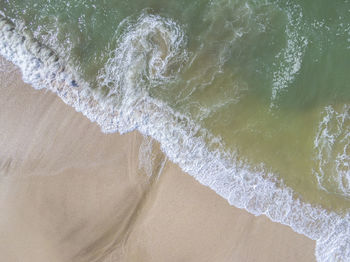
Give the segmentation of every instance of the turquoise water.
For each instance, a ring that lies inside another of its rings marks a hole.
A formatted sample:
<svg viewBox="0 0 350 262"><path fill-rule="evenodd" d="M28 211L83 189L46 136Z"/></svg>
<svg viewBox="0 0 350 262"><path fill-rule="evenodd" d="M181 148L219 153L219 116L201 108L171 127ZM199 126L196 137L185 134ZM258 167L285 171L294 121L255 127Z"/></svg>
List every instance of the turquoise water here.
<svg viewBox="0 0 350 262"><path fill-rule="evenodd" d="M25 1L13 0L0 2L0 10L7 20L1 26L3 40L0 53L20 67L26 80L36 88L47 88L53 90L65 101L101 125L102 130L125 132L136 129L158 140L169 157L202 183L209 186L232 204L257 215L264 214L273 220L291 226L294 230L317 240L316 256L319 261L347 261L350 253L349 225L350 189L350 1L285 1L221 0L203 1L143 1L139 0L119 1L59 1L39 0ZM63 87L57 88L56 79L62 79ZM46 60L54 51L56 59ZM38 48L31 47L37 42L41 43ZM25 36L23 40L17 42L17 37ZM8 29L4 24L13 23Z"/></svg>

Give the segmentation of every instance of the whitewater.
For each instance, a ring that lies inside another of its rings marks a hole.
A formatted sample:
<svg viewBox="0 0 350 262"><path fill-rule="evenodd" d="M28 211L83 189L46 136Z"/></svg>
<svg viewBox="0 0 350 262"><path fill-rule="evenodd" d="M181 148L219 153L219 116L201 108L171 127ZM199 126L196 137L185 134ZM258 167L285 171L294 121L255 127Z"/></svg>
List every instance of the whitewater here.
<svg viewBox="0 0 350 262"><path fill-rule="evenodd" d="M90 82L84 80L74 67L68 60L59 55L61 51L52 49L37 40L30 32L1 15L0 20L0 54L20 68L24 81L32 85L35 89L47 89L57 94L65 103L86 116L89 120L98 124L105 133L118 132L122 134L134 130L138 131L157 140L166 156L202 184L209 187L232 205L246 210L255 215L265 215L273 221L289 226L295 231L316 241L315 255L318 261L350 261L350 212L340 213L326 209L320 205L310 204L303 200L274 173L264 166L251 166L248 161L243 161L237 152L227 149L221 138L216 136L185 114L175 110L165 102L151 95L150 88L175 81L183 68L192 63L187 47L186 30L174 20L145 12L132 21L125 20L121 28L122 32L116 37L117 49L110 50L108 60L98 74L99 86L108 86L108 90L90 88ZM327 145L319 147L320 138L328 123L331 114L338 114L327 107L325 116L315 141L316 148L321 148L319 154L325 154ZM284 86L299 69L298 56L290 63L297 63L293 69L282 74L276 73L274 77L276 83L281 80ZM320 185L324 185L323 172L325 168L321 165L318 177ZM308 42L301 37L300 55ZM338 190L348 194L347 183ZM277 91L275 87L271 104L273 106ZM291 57L287 50L281 57Z"/></svg>

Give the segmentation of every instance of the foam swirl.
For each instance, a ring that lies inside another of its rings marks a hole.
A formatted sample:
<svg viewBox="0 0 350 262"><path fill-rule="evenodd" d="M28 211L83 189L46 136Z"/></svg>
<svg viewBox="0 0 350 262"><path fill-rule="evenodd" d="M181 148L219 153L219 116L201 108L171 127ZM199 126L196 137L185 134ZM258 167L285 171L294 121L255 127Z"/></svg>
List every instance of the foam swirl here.
<svg viewBox="0 0 350 262"><path fill-rule="evenodd" d="M100 73L99 78L102 79L101 86L108 86L108 93L107 97L112 97L119 102L119 108L125 107L127 102L131 102L132 98L139 98L144 96L150 88L169 82L175 79L182 65L187 60L187 53L185 47L186 42L185 35L179 25L173 21L159 16L153 15L142 14L135 23L130 23L128 18L121 22L121 26L127 24L126 28L117 29L124 32L117 39L117 48L111 52L110 57L104 68Z"/></svg>

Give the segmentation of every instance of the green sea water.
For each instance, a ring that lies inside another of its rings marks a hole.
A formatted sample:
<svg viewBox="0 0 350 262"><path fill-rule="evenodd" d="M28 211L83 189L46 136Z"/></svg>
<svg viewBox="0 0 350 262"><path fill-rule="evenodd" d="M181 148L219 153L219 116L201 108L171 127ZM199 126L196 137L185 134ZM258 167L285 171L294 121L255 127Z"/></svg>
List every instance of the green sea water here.
<svg viewBox="0 0 350 262"><path fill-rule="evenodd" d="M116 79L117 85L126 85L130 79L119 80L118 75L131 67L141 73L137 83L149 96L167 105L175 112L188 118L214 137L241 162L275 175L289 187L304 201L341 213L347 213L350 203L350 2L342 0L299 1L269 0L180 0L176 1L154 0L104 0L96 1L64 0L60 1L40 0L1 0L0 9L4 15L53 50L77 71L80 77L90 83L90 87L105 97L112 97L118 105L121 96L126 96L122 89L113 93L110 81L106 81L106 71ZM147 30L155 23L181 32L172 39L165 30L155 29L145 37L138 36ZM138 61L140 57L149 59L150 63L126 64L132 61ZM115 56L120 64L125 62L126 67L116 65L116 69L111 70ZM164 58L172 51L175 55L164 62ZM133 50L132 60L128 60L128 50ZM152 52L152 46L157 46L157 53ZM169 42L177 47L169 47Z"/></svg>

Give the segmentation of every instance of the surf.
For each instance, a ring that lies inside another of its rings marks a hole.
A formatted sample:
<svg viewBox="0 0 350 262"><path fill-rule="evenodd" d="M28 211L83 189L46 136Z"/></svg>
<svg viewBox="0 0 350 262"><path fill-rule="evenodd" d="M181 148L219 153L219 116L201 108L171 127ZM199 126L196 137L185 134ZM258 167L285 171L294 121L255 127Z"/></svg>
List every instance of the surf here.
<svg viewBox="0 0 350 262"><path fill-rule="evenodd" d="M23 75L23 80L37 89L45 88L55 93L66 103L100 125L103 132L116 132L125 133L136 129L145 135L150 136L160 142L163 152L174 162L204 185L208 186L234 206L245 209L255 215L265 215L272 220L289 226L295 231L317 241L316 254L318 261L345 261L350 255L349 237L350 233L349 214L341 215L304 202L274 174L269 172L263 167L252 167L238 158L235 152L227 151L219 138L214 136L187 116L175 111L165 103L149 95L147 86L174 79L181 68L188 60L185 48L185 34L182 28L176 23L160 16L141 15L135 23L127 26L125 32L116 40L118 48L112 51L109 59L99 77L103 84L111 87L108 94L103 95L89 88L89 84L77 76L54 51L18 29L14 24L2 16L0 22L0 54L19 67ZM117 100L110 99L117 96Z"/></svg>

